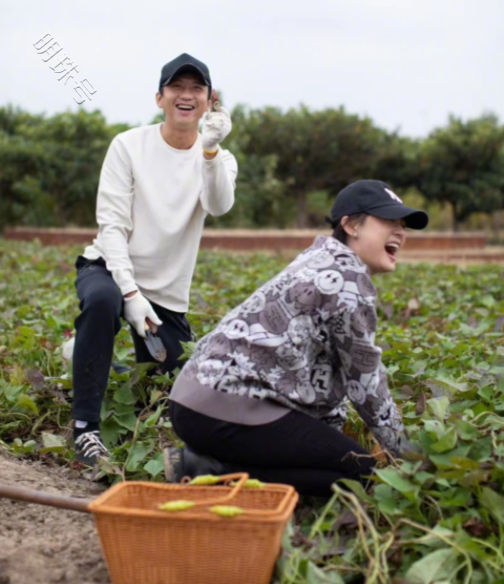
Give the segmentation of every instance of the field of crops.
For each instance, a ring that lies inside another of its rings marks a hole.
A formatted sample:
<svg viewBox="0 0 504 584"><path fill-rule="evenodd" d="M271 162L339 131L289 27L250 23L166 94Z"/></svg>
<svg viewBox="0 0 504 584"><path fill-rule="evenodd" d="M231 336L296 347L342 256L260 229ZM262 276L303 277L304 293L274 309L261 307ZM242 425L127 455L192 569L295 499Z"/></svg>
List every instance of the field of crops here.
<svg viewBox="0 0 504 584"><path fill-rule="evenodd" d="M278 565L276 580L284 584L317 583L504 583L504 266L471 267L412 265L399 267L395 274L378 277L380 327L377 336L389 374L391 388L412 439L423 451L409 460L378 470L373 488L367 493L359 484L348 482L346 491L337 487L331 502L305 501L285 539L284 553ZM61 343L71 330L78 308L73 286L73 263L81 248L41 248L38 244L0 242L0 447L27 459L72 466L73 452L68 443L72 382L61 354ZM162 480L162 445L178 439L173 434L167 410L168 393L172 380L165 376L145 377L145 367L134 367L134 353L126 326L117 337L114 360L132 367L134 373L112 374L102 414L104 439L114 455L101 474L109 482L124 479ZM287 264L287 258L270 255L229 255L201 252L195 276L189 320L198 338L210 330L222 315ZM360 421L353 417L346 430L372 449L372 439Z"/></svg>

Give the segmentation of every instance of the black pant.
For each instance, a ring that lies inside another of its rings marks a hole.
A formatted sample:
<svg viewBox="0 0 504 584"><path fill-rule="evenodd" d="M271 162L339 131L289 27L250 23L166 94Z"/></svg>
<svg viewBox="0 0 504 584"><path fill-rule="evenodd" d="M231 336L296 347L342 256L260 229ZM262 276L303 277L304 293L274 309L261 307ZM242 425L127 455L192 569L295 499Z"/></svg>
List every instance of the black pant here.
<svg viewBox="0 0 504 584"><path fill-rule="evenodd" d="M80 304L81 313L75 320L76 335L73 358L73 383L74 393L73 418L91 422L99 422L101 405L108 382L113 353L114 339L121 328L120 318L123 313L124 301L120 290L107 269L103 259L91 260L79 256L76 263L77 277L75 284ZM178 360L183 351L179 341L191 341L191 331L184 313L177 313L151 303L155 311L163 323L158 329L158 333L167 351L167 358L160 366L162 372L171 372L184 364ZM142 363L155 361L146 348L144 341L133 328L131 328L136 354L137 362Z"/></svg>
<svg viewBox="0 0 504 584"><path fill-rule="evenodd" d="M332 495L331 485L341 479L352 479L362 481L373 472L374 460L368 452L347 436L323 422L294 410L276 421L261 425L250 426L224 422L195 412L175 402L170 402L171 420L177 435L189 446L201 454L211 456L223 463L226 473L247 472L251 477L267 482L283 483L293 485L300 494L320 496Z"/></svg>

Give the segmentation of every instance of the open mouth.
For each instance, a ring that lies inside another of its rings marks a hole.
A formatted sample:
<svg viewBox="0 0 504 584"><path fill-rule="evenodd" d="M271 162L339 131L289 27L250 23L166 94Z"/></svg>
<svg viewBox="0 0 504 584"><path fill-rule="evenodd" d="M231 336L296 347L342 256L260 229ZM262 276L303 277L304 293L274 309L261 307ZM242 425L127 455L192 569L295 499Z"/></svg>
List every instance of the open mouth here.
<svg viewBox="0 0 504 584"><path fill-rule="evenodd" d="M395 242L390 242L392 243L387 243L385 246L385 250L390 259L395 262L396 260L396 255L400 248L400 244L399 244Z"/></svg>
<svg viewBox="0 0 504 584"><path fill-rule="evenodd" d="M177 104L176 107L181 111L191 111L195 109L194 106L190 105L182 104Z"/></svg>

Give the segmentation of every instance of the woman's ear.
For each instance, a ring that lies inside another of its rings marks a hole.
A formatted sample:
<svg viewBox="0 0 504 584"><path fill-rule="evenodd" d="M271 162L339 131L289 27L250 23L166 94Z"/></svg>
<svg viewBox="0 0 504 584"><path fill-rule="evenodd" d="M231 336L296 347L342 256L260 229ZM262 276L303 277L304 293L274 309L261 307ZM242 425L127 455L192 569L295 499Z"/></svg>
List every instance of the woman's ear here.
<svg viewBox="0 0 504 584"><path fill-rule="evenodd" d="M162 96L160 92L156 92L155 99L156 103L158 107L158 108L162 108Z"/></svg>
<svg viewBox="0 0 504 584"><path fill-rule="evenodd" d="M352 225L352 223L348 215L341 218L341 225L348 236L353 236L354 231L355 231Z"/></svg>

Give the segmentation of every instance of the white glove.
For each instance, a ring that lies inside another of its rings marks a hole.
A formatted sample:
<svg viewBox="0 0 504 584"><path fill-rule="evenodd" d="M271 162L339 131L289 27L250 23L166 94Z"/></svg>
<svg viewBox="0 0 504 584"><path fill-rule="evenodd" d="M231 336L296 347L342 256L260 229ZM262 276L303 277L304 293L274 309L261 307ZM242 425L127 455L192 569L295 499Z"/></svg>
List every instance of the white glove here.
<svg viewBox="0 0 504 584"><path fill-rule="evenodd" d="M232 124L230 115L227 109L220 105L218 101L212 104L216 111L211 111L207 116L204 122L202 130L202 142L204 150L215 151L220 143L228 136L232 129Z"/></svg>
<svg viewBox="0 0 504 584"><path fill-rule="evenodd" d="M147 317L153 323L158 326L162 325L162 321L159 318L146 298L139 292L130 297L123 299L125 300L124 309L124 317L135 329L140 336L146 338L145 326Z"/></svg>
<svg viewBox="0 0 504 584"><path fill-rule="evenodd" d="M75 340L75 337L73 337L63 343L62 348L62 356L67 365L72 360L73 356Z"/></svg>

